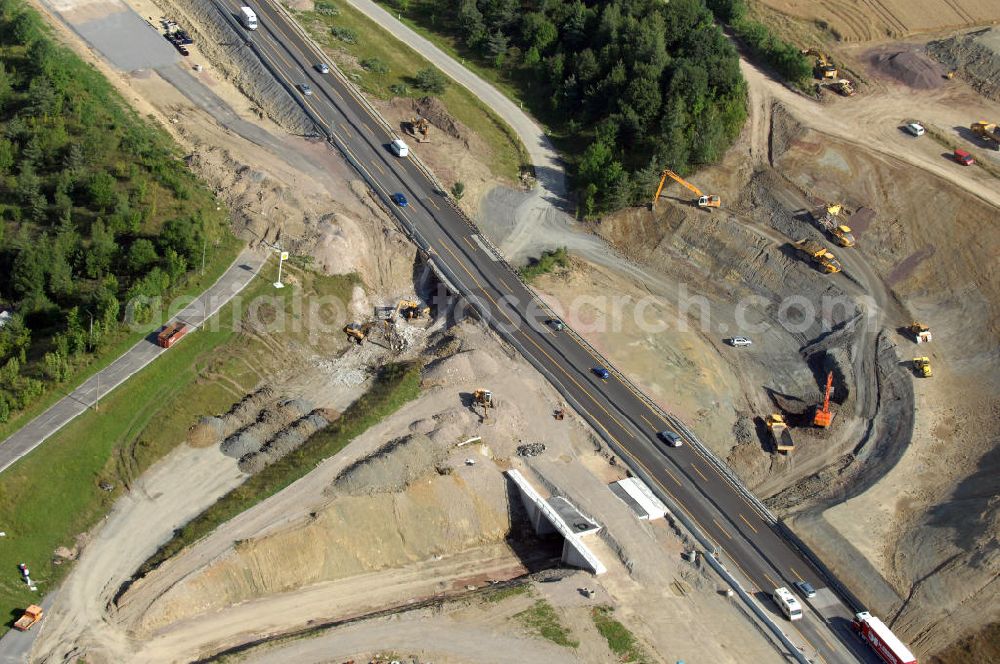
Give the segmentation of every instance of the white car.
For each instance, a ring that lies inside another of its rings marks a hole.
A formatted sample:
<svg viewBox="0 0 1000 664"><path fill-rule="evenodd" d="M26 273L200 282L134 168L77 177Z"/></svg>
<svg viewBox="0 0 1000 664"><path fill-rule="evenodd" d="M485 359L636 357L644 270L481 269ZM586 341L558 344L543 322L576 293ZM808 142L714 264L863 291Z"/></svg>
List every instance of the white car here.
<svg viewBox="0 0 1000 664"><path fill-rule="evenodd" d="M916 137L922 136L925 132L925 128L921 124L917 123L910 123L905 126L906 131Z"/></svg>
<svg viewBox="0 0 1000 664"><path fill-rule="evenodd" d="M752 341L748 338L744 337L733 337L728 340L729 344L734 347L744 347L752 345Z"/></svg>

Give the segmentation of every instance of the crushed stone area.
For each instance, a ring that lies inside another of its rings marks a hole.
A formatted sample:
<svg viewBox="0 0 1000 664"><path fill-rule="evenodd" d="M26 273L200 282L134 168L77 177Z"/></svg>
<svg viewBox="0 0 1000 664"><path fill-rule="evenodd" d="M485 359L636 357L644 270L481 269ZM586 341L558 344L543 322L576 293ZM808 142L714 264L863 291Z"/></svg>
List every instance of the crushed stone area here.
<svg viewBox="0 0 1000 664"><path fill-rule="evenodd" d="M994 101L1000 101L1000 29L993 27L958 35L941 40L930 42L927 46L928 53L950 70L956 71L957 75L969 83L979 94Z"/></svg>

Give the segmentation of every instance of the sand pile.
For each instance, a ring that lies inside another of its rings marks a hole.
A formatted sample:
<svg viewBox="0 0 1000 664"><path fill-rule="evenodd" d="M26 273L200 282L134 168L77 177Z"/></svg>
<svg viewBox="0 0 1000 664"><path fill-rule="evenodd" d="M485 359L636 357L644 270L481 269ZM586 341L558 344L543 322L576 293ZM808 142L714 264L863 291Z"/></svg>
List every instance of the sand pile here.
<svg viewBox="0 0 1000 664"><path fill-rule="evenodd" d="M993 28L955 36L947 39L928 43L927 52L949 70L954 70L975 89L984 96L995 101L1000 101L1000 30Z"/></svg>
<svg viewBox="0 0 1000 664"><path fill-rule="evenodd" d="M869 57L871 65L879 72L909 87L916 89L933 89L939 87L946 81L945 77L946 71L941 65L927 57L923 52L916 50L901 50L884 51L880 50L871 53Z"/></svg>

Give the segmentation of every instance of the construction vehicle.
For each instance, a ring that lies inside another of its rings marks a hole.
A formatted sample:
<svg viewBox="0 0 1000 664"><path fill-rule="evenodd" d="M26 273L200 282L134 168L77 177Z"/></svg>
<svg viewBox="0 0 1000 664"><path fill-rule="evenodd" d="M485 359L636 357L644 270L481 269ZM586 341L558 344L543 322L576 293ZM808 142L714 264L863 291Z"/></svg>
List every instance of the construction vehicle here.
<svg viewBox="0 0 1000 664"><path fill-rule="evenodd" d="M918 322L912 322L907 329L913 336L914 340L917 344L932 342L932 336L928 326Z"/></svg>
<svg viewBox="0 0 1000 664"><path fill-rule="evenodd" d="M932 369L930 361L928 357L917 357L912 360L914 369L919 377L932 377Z"/></svg>
<svg viewBox="0 0 1000 664"><path fill-rule="evenodd" d="M799 252L806 256L818 266L821 271L828 274L838 273L842 270L842 266L832 253L828 250L820 243L814 240L804 239L794 243Z"/></svg>
<svg viewBox="0 0 1000 664"><path fill-rule="evenodd" d="M44 613L42 608L37 605L31 605L25 609L21 616L13 625L14 629L21 631L27 631L36 623L40 621Z"/></svg>
<svg viewBox="0 0 1000 664"><path fill-rule="evenodd" d="M832 413L830 409L830 397L832 392L833 372L828 373L823 404L821 407L817 407L813 420L814 426L826 428L829 427L832 421Z"/></svg>
<svg viewBox="0 0 1000 664"><path fill-rule="evenodd" d="M786 453L794 450L794 443L783 416L779 413L771 413L766 420L766 424L774 441L775 449L780 452Z"/></svg>
<svg viewBox="0 0 1000 664"><path fill-rule="evenodd" d="M488 412L490 408L494 407L492 392L489 390L481 388L475 390L473 394L473 403L482 407L483 411L482 419L485 421L488 417Z"/></svg>
<svg viewBox="0 0 1000 664"><path fill-rule="evenodd" d="M817 58L817 63L814 69L814 76L820 80L833 79L838 79L838 69L832 63L830 58L824 53L815 49L807 49L802 51L803 55L809 56L813 56Z"/></svg>
<svg viewBox="0 0 1000 664"><path fill-rule="evenodd" d="M346 325L343 330L346 335L358 345L362 345L370 332L373 323L362 323L353 322Z"/></svg>
<svg viewBox="0 0 1000 664"><path fill-rule="evenodd" d="M846 247L851 247L855 246L856 242L850 227L838 223L838 219L843 207L840 203L830 203L811 212L812 219L816 222L820 229L829 233L835 242L841 246Z"/></svg>
<svg viewBox="0 0 1000 664"><path fill-rule="evenodd" d="M873 616L868 611L855 614L852 626L862 639L877 653L880 658L888 664L917 664L917 660L909 649L892 632L881 620Z"/></svg>
<svg viewBox="0 0 1000 664"><path fill-rule="evenodd" d="M841 79L829 85L837 93L847 97L851 97L855 95L856 91L851 81L847 79Z"/></svg>
<svg viewBox="0 0 1000 664"><path fill-rule="evenodd" d="M168 325L157 335L156 340L157 345L163 348L169 348L190 331L190 327L187 324L179 322L175 322Z"/></svg>
<svg viewBox="0 0 1000 664"><path fill-rule="evenodd" d="M408 125L409 133L416 138L419 143L424 143L429 142L429 132L430 124L428 120L420 116L416 116L409 120Z"/></svg>
<svg viewBox="0 0 1000 664"><path fill-rule="evenodd" d="M430 311L430 307L424 306L418 301L414 300L400 300L396 307L396 312L403 316L406 320L410 320L420 318L429 315Z"/></svg>
<svg viewBox="0 0 1000 664"><path fill-rule="evenodd" d="M653 208L659 198L665 183L667 177L669 177L682 185L694 193L698 197L697 202L698 207L705 208L716 208L721 206L721 200L719 196L711 195L705 195L702 191L692 184L681 178L678 174L666 168L662 173L660 181L653 199Z"/></svg>
<svg viewBox="0 0 1000 664"><path fill-rule="evenodd" d="M1000 126L995 123L990 123L985 121L982 121L971 124L970 128L976 136L981 138L988 143L993 145L996 149L1000 150Z"/></svg>

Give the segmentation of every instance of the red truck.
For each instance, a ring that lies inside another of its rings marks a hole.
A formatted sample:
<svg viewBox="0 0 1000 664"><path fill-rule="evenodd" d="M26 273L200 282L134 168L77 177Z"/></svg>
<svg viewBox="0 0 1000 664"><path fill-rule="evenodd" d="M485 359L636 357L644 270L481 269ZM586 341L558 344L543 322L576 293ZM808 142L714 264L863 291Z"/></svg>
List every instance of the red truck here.
<svg viewBox="0 0 1000 664"><path fill-rule="evenodd" d="M186 323L176 322L168 325L157 335L156 344L163 348L169 348L181 338L189 332L190 328Z"/></svg>
<svg viewBox="0 0 1000 664"><path fill-rule="evenodd" d="M917 664L917 660L907 647L903 644L881 620L867 612L857 613L853 622L853 626L863 640L878 654L880 658L888 664Z"/></svg>
<svg viewBox="0 0 1000 664"><path fill-rule="evenodd" d="M965 166L969 166L974 165L975 161L972 155L968 152L964 150L955 149L953 155L955 161Z"/></svg>

